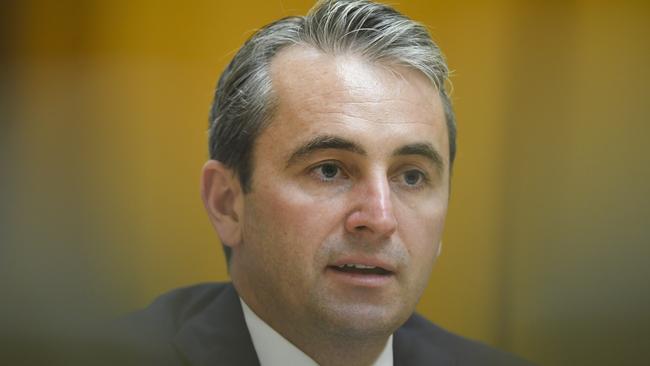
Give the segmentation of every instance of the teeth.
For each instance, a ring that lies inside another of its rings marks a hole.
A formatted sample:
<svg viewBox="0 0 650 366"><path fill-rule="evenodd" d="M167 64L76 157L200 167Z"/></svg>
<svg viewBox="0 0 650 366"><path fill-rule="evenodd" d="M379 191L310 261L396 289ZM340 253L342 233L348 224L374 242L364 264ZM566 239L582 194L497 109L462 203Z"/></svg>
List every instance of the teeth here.
<svg viewBox="0 0 650 366"><path fill-rule="evenodd" d="M375 266L371 266L360 264L346 264L338 266L340 268L349 268L366 269L372 269L376 268Z"/></svg>

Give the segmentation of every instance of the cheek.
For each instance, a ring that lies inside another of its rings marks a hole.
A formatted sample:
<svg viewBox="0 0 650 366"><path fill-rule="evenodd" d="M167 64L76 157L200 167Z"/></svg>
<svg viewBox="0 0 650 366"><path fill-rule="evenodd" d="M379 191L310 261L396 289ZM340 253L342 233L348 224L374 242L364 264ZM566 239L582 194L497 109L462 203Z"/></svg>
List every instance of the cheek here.
<svg viewBox="0 0 650 366"><path fill-rule="evenodd" d="M429 205L429 209L415 211L409 210L401 222L400 237L407 252L409 260L408 269L405 273L404 282L409 296L413 296L413 300L417 301L422 294L428 283L437 255L443 230L446 206L441 206Z"/></svg>
<svg viewBox="0 0 650 366"><path fill-rule="evenodd" d="M265 236L257 239L268 243L278 252L282 252L294 259L310 260L302 257L312 257L320 246L336 228L338 220L338 212L334 209L337 205L334 200L322 200L306 194L300 190L287 185L278 184L273 187L261 187L254 195L249 201L249 207L255 211L254 216L248 219L251 225L263 225L265 233L259 233Z"/></svg>
<svg viewBox="0 0 650 366"><path fill-rule="evenodd" d="M430 266L435 258L442 236L444 226L447 207L443 202L433 203L429 202L428 204L419 206L415 209L411 207L402 207L398 213L399 227L400 236L414 264L423 267Z"/></svg>

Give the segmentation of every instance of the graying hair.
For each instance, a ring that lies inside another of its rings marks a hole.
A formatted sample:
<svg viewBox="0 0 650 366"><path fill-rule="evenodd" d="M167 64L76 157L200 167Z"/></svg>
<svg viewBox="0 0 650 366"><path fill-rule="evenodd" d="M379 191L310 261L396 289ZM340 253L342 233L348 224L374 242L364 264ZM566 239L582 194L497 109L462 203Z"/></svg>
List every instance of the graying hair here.
<svg viewBox="0 0 650 366"><path fill-rule="evenodd" d="M454 162L456 147L455 143L456 131L455 117L445 85L449 72L443 55L428 33L425 27L401 14L389 6L365 0L321 0L303 17L287 17L265 26L250 37L236 54L219 79L210 115L209 146L210 158L222 162L237 174L244 193L251 192L253 151L255 140L271 120L276 102L273 95L270 73L270 64L274 56L281 50L292 45L302 45L309 46L328 54L353 53L369 61L392 65L402 65L422 72L438 90L443 103L448 131L450 164ZM225 246L227 258L230 251Z"/></svg>

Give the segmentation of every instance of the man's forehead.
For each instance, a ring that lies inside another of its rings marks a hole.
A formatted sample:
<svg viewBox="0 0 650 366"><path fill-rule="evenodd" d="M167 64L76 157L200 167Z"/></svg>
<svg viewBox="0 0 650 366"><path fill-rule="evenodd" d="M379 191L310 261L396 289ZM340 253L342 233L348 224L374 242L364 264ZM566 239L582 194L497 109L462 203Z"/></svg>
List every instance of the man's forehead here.
<svg viewBox="0 0 650 366"><path fill-rule="evenodd" d="M306 46L291 46L278 54L272 65L272 78L276 107L267 136L271 143L290 136L285 147L276 146L275 149L295 148L317 136L324 135L337 136L350 141L369 152L375 151L379 144L391 150L411 144L428 142L442 153L443 160L447 160L447 134L442 103L437 91L425 76L416 71L397 66L386 66L368 62L356 55L331 56Z"/></svg>
<svg viewBox="0 0 650 366"><path fill-rule="evenodd" d="M374 97L379 101L387 96L380 84L390 84L391 94L396 95L401 93L408 89L414 89L421 93L433 96L438 94L436 89L426 76L419 71L398 64L387 62L372 62L350 51L334 55L325 53L307 45L293 45L282 50L274 58L271 63L271 78L274 90L280 93L291 92L298 96L307 97L311 94L325 96L343 93L342 97L346 99L354 99L357 95L357 91L363 94L363 99L370 99ZM436 101L432 96L428 102Z"/></svg>

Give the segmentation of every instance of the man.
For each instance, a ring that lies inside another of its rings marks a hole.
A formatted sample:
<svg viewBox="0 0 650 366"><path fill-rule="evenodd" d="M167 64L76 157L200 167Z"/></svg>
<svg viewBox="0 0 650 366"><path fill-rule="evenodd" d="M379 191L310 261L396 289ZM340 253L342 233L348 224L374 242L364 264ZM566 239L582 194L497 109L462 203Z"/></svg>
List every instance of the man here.
<svg viewBox="0 0 650 366"><path fill-rule="evenodd" d="M272 23L254 34L236 55L219 80L210 120L210 157L202 173L202 197L209 216L225 248L232 284L209 284L178 290L160 298L149 308L130 317L133 323L148 330L148 343L155 344L160 360L172 364L213 365L490 365L521 364L515 358L451 334L413 314L440 250L455 152L455 120L445 86L448 71L444 58L424 28L387 6L365 1L320 1L306 17L290 17Z"/></svg>

